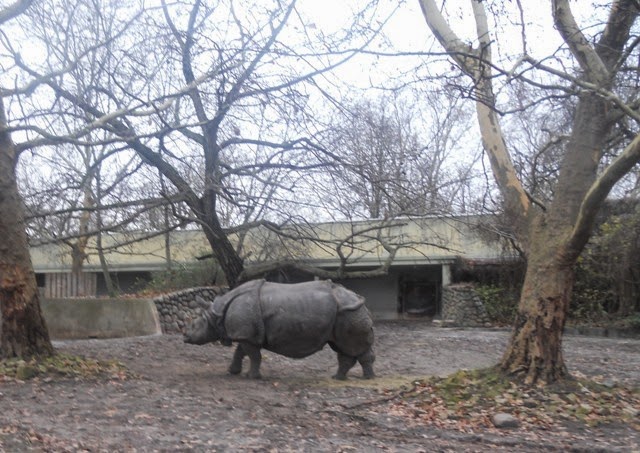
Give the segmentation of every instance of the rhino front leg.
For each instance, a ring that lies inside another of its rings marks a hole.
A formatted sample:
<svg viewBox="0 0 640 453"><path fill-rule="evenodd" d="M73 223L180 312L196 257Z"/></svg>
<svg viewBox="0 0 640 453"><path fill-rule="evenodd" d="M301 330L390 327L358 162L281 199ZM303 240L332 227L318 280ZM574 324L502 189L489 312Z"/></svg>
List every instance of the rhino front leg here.
<svg viewBox="0 0 640 453"><path fill-rule="evenodd" d="M235 375L240 374L242 370L242 363L244 358L246 354L241 344L238 344L236 347L229 370L229 374Z"/></svg>
<svg viewBox="0 0 640 453"><path fill-rule="evenodd" d="M261 354L260 347L246 343L241 344L245 354L249 357L250 361L250 369L248 373L248 377L255 379L260 379L261 377L260 371L261 359Z"/></svg>
<svg viewBox="0 0 640 453"><path fill-rule="evenodd" d="M357 358L346 355L338 351L338 369L337 373L333 377L334 379L341 380L346 380L348 371L355 365Z"/></svg>

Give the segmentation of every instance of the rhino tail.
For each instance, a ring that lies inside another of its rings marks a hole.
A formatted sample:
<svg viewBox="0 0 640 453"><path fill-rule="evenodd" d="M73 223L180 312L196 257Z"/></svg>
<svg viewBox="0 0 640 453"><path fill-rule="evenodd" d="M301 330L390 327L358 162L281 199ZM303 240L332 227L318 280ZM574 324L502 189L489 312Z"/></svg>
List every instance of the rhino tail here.
<svg viewBox="0 0 640 453"><path fill-rule="evenodd" d="M365 298L361 296L352 291L349 290L340 285L332 283L331 293L333 298L336 302L338 308L338 312L345 311L352 311L357 309L363 306L365 302Z"/></svg>

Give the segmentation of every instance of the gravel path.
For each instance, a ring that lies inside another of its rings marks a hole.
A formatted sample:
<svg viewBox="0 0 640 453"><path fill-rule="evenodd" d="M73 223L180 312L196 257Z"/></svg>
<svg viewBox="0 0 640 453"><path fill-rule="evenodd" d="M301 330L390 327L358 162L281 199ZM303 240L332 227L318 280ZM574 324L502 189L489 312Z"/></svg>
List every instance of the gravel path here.
<svg viewBox="0 0 640 453"><path fill-rule="evenodd" d="M596 430L570 436L549 431L531 436L518 430L505 431L502 435L464 434L408 425L404 419L377 412L374 404L416 377L431 375L445 375L459 369L485 367L498 361L508 339L508 332L500 330L468 330L431 327L419 322L381 322L376 325L377 380L360 380L361 370L354 367L347 382L337 382L330 379L336 368L335 354L328 348L307 359L293 360L265 352L262 367L263 380L255 381L242 376L229 376L226 371L234 350L218 345L193 346L184 344L179 336L171 335L120 339L54 342L60 352L104 359L116 358L141 377L136 379L95 381L60 379L0 383L0 451L390 451L565 451L570 450L639 451L640 434L636 431ZM640 386L640 340L614 339L566 336L565 355L570 370L631 386Z"/></svg>

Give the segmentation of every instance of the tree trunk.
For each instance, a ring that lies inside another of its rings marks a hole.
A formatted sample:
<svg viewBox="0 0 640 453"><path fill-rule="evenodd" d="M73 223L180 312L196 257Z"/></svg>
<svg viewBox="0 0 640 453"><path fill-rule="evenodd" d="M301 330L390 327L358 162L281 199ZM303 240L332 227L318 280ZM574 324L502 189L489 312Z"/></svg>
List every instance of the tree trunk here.
<svg viewBox="0 0 640 453"><path fill-rule="evenodd" d="M163 217L165 233L164 236L165 253L166 267L168 271L171 271L173 266L172 264L171 241L170 216L171 213L169 205L165 205L162 209L163 209ZM159 178L161 186L162 193L164 194L168 193L166 187L164 175L159 171Z"/></svg>
<svg viewBox="0 0 640 453"><path fill-rule="evenodd" d="M574 282L574 262L564 260L561 227L548 224L540 217L530 229L531 245L528 257L527 268L512 336L501 363L502 370L509 374L522 377L525 383L542 385L553 382L568 376L562 352L562 337Z"/></svg>
<svg viewBox="0 0 640 453"><path fill-rule="evenodd" d="M591 224L577 237L573 231L584 199L597 176L598 164L610 126L606 119L606 103L593 93L580 96L574 120L572 133L562 164L555 197L548 211L530 215L530 225L522 241L527 245L527 269L512 337L501 363L501 368L508 373L522 376L526 384L541 384L551 383L568 376L562 353L562 338L574 282L574 266L591 233Z"/></svg>
<svg viewBox="0 0 640 453"><path fill-rule="evenodd" d="M72 250L71 254L72 260L72 273L76 276L81 276L83 269L83 264L87 257L87 253L86 251L89 239L89 225L91 218L90 208L94 207L95 204L92 196L90 184L91 180L89 173L87 180L84 184L83 208L87 209L80 214L78 237L75 243L72 244ZM87 296L87 294L74 294L74 296Z"/></svg>
<svg viewBox="0 0 640 453"><path fill-rule="evenodd" d="M110 272L108 263L105 256L103 247L102 242L102 233L99 231L96 237L96 241L97 251L106 288L109 297L116 297L118 294L118 290L117 290Z"/></svg>
<svg viewBox="0 0 640 453"><path fill-rule="evenodd" d="M223 271L229 287L234 288L239 282L239 278L244 269L244 265L243 261L232 245L216 218L214 218L202 226L206 237L210 245L214 255L219 265Z"/></svg>
<svg viewBox="0 0 640 453"><path fill-rule="evenodd" d="M96 240L96 246L100 264L105 283L107 294L111 297L117 296L117 289L115 285L110 272L109 271L109 266L105 256L102 239L103 222L102 221L102 209L96 209L96 227L97 231ZM101 170L98 166L95 177L96 179L96 203L101 206L102 203L102 187Z"/></svg>
<svg viewBox="0 0 640 453"><path fill-rule="evenodd" d="M30 256L25 228L23 206L18 190L15 173L15 166L17 158L10 135L5 129L4 108L0 97L0 239L0 312L0 358L27 357L38 355L50 355L54 352L40 307L37 285Z"/></svg>

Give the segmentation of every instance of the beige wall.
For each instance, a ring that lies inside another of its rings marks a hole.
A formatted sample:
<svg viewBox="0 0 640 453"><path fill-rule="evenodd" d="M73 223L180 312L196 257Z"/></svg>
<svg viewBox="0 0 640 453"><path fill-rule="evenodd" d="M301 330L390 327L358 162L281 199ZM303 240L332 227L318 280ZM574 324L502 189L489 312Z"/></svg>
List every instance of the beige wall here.
<svg viewBox="0 0 640 453"><path fill-rule="evenodd" d="M391 245L404 244L398 251L394 263L399 264L421 264L437 261L450 262L460 256L471 259L495 259L501 256L502 250L497 243L488 243L481 238L474 226L477 221L477 217L461 217L454 219L426 218L418 219L402 219L390 221L366 221L350 223L325 223L292 227L291 235L302 233L311 238L316 238L322 240L317 242L309 240L302 245L296 242L281 239L269 230L256 230L247 246L250 256L265 259L277 259L294 257L307 259L323 266L330 266L338 263L336 248L339 243L343 255L349 257L349 266L372 266L382 263L388 256L388 252L376 236L380 234L384 241Z"/></svg>
<svg viewBox="0 0 640 453"><path fill-rule="evenodd" d="M455 219L430 218L395 220L386 222L376 221L366 221L350 223L324 223L291 227L291 235L300 233L324 241L319 244L310 240L297 242L280 238L267 229L256 229L246 238L244 255L248 257L248 262L281 259L305 259L319 266L334 266L339 262L336 250L338 242L343 255L349 256L349 266L375 266L387 259L388 253L375 236L381 234L384 240L390 244L407 244L396 255L395 264L421 264L437 262L450 262L459 256L471 259L494 259L500 256L501 250L497 243L490 244L482 240L474 229L475 217L460 217ZM111 271L147 271L164 269L166 265L163 234L140 242L133 243L108 252L106 258ZM196 258L212 253L202 231L174 231L171 236L171 252L173 261L178 264L194 262ZM69 247L54 244L31 248L32 259L36 272L66 272L71 266ZM88 261L84 264L84 271L100 271L99 261L95 249L95 242L90 240ZM129 235L110 235L103 239L105 247L133 238Z"/></svg>
<svg viewBox="0 0 640 453"><path fill-rule="evenodd" d="M142 299L127 299L123 300L115 299L54 299L41 301L41 307L50 335L52 339L111 338L161 334L159 318L156 307L152 300Z"/></svg>

